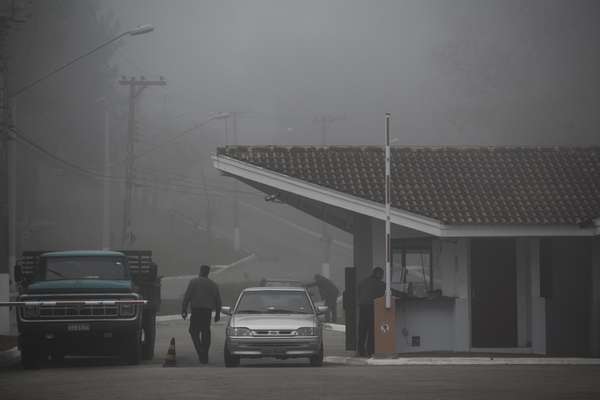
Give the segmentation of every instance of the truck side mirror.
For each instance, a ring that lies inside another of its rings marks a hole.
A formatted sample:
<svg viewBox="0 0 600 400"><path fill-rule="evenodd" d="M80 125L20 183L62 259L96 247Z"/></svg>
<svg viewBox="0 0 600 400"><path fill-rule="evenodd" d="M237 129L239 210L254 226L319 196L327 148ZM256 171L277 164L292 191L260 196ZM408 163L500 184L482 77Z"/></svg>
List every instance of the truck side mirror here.
<svg viewBox="0 0 600 400"><path fill-rule="evenodd" d="M231 307L229 306L222 306L221 308L221 312L224 314L229 315L231 315Z"/></svg>

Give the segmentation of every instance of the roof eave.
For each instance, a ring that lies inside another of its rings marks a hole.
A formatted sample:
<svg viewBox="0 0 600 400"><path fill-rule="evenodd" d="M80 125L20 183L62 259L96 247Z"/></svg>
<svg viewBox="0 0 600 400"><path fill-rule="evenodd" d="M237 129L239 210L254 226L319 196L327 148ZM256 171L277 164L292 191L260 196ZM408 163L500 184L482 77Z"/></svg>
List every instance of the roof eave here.
<svg viewBox="0 0 600 400"><path fill-rule="evenodd" d="M314 184L252 164L219 154L212 156L214 168L231 175L260 183L290 193L381 220L385 220L385 205ZM600 223L594 227L582 228L576 225L447 225L438 220L399 209L393 208L391 212L391 223L438 237L493 237L528 236L592 236L600 234Z"/></svg>

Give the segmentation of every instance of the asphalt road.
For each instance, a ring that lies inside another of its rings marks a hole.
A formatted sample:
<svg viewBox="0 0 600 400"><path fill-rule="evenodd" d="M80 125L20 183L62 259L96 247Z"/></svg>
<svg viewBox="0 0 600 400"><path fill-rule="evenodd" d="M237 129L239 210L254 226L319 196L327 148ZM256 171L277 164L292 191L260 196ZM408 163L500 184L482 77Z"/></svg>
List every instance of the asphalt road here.
<svg viewBox="0 0 600 400"><path fill-rule="evenodd" d="M50 365L41 370L25 371L17 367L0 369L0 396L1 400L26 399L145 399L303 399L510 399L600 399L600 367L590 366L443 366L369 367L327 365L321 368L310 368L305 360L280 362L242 361L241 368L225 369L222 362L223 322L214 326L211 359L209 366L202 366L197 361L183 321L160 323L156 360L137 366L125 366L112 359L71 359L59 366ZM161 364L171 337L176 337L178 368L162 368ZM328 355L344 355L341 333L327 332L326 346Z"/></svg>

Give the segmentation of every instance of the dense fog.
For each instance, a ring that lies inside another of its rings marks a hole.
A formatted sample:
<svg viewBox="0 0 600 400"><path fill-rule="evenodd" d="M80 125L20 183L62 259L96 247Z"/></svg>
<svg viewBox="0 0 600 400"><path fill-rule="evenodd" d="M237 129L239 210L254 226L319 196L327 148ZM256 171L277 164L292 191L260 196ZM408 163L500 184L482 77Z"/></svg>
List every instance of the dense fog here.
<svg viewBox="0 0 600 400"><path fill-rule="evenodd" d="M111 248L153 249L162 275L195 274L200 263L224 265L254 254L253 269L232 269L218 278L224 281L257 281L264 276L308 280L322 268L321 222L286 205L264 201L264 194L216 172L209 157L218 147L236 142L249 145L360 145L383 145L384 113L392 112L392 133L397 145L551 145L600 145L600 74L600 4L596 1L493 1L489 0L417 1L280 1L55 0L24 4L23 20L5 32L4 60L10 93L117 35L143 24L154 25L153 33L124 37L15 97L12 115L17 131L34 144L18 142L17 250L80 248L102 248L103 181L110 180ZM143 77L148 80L165 79L166 86L148 86L137 98L132 226L125 243L122 238L129 88L118 80ZM342 286L343 268L352 264L352 235L330 227L333 240L330 262L333 280ZM242 248L233 249L233 192L238 194ZM105 112L109 118L110 160L106 176L104 152ZM215 118L216 113L235 113L236 118Z"/></svg>

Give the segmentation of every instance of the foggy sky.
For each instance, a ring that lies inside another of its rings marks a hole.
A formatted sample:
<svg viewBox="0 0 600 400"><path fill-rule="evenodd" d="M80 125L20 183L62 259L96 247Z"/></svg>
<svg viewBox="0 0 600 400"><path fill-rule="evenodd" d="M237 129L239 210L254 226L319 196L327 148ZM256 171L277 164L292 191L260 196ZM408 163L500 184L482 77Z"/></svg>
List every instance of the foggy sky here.
<svg viewBox="0 0 600 400"><path fill-rule="evenodd" d="M117 51L114 61L123 75L165 76L170 84L161 94L143 99L151 110L165 108L174 114L186 113L181 121L200 120L211 112L232 110L247 112L240 122L240 142L250 144L320 144L319 128L312 120L321 113L347 117L330 126L328 144L381 144L384 112L393 113L393 136L400 138L398 144L423 145L491 145L600 144L600 114L598 110L600 87L600 4L596 1L492 1L488 0L416 1L280 1L160 1L132 0L101 3L113 10L123 29L150 22L157 30L148 36L131 39Z"/></svg>

